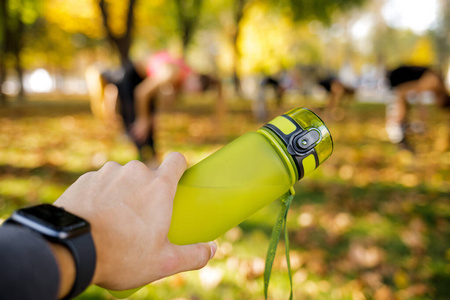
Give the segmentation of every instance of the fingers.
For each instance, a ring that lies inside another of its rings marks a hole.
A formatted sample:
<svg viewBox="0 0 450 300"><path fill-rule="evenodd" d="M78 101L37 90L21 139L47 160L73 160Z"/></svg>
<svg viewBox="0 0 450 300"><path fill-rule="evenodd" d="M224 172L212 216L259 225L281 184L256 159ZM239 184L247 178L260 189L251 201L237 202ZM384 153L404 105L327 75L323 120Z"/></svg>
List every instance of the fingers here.
<svg viewBox="0 0 450 300"><path fill-rule="evenodd" d="M157 221L160 232L159 236L161 241L167 239L167 235L170 225L173 207L173 202L177 188L178 182L186 168L186 161L183 155L179 153L170 153L155 172L151 171L153 175L152 181L149 181L145 190L149 195L143 205L142 210L146 216L152 216L153 221ZM151 202L147 200L151 198ZM155 213L156 210L159 213Z"/></svg>
<svg viewBox="0 0 450 300"><path fill-rule="evenodd" d="M182 175L186 169L187 164L184 156L180 153L176 152L172 152L166 157L160 166L157 171L159 177L172 181L178 182Z"/></svg>
<svg viewBox="0 0 450 300"><path fill-rule="evenodd" d="M172 245L172 259L168 260L167 268L163 271L167 273L165 276L175 274L181 272L200 269L200 268L204 267L215 254L217 246L214 242L210 242L206 243L202 243L187 245L180 246L176 245Z"/></svg>

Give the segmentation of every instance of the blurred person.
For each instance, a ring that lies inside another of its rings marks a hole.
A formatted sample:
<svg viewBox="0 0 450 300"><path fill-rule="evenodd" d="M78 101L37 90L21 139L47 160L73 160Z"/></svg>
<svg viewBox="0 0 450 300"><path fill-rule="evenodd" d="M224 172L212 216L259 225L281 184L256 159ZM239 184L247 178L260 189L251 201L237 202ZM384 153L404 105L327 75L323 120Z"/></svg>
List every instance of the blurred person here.
<svg viewBox="0 0 450 300"><path fill-rule="evenodd" d="M327 77L320 79L317 83L325 90L327 94L326 107L325 109L332 115L336 115L336 113L342 106L347 104L352 101L355 93L355 89L354 88L344 84L341 80L333 76L327 76Z"/></svg>
<svg viewBox="0 0 450 300"><path fill-rule="evenodd" d="M386 112L386 130L389 138L392 143L399 144L403 149L412 150L408 142L407 133L410 127L410 99L418 96L422 93L428 91L433 93L435 97L437 105L442 108L450 108L450 97L446 89L442 76L437 72L428 67L418 66L409 66L405 65L397 68L387 73L387 77L390 87L393 91L395 96L393 100L387 103ZM423 118L425 107L419 102L419 111Z"/></svg>
<svg viewBox="0 0 450 300"><path fill-rule="evenodd" d="M69 299L77 296L91 284L112 290L124 290L142 286L154 281L180 272L202 268L215 254L216 244L212 242L180 246L170 243L167 237L171 220L173 202L178 182L186 168L185 158L179 153L170 153L155 172L151 170L140 161L132 161L123 166L113 162L109 162L96 172L89 172L83 175L72 185L51 205L47 204L29 207L16 211L0 228L0 299Z"/></svg>
<svg viewBox="0 0 450 300"><path fill-rule="evenodd" d="M265 89L268 88L272 88L275 94L277 107L281 107L285 90L285 88L282 81L282 78L278 78L281 76L273 76L267 75L265 76L264 76L260 83L260 97L264 99L265 99Z"/></svg>
<svg viewBox="0 0 450 300"><path fill-rule="evenodd" d="M284 77L283 74L278 74L274 75L264 75L259 84L259 92L256 100L253 106L254 114L257 120L261 122L266 121L267 117L267 104L266 93L268 88L270 88L274 91L276 102L277 107L279 108L282 106L284 93L285 93L285 85L283 81Z"/></svg>
<svg viewBox="0 0 450 300"><path fill-rule="evenodd" d="M155 53L147 58L134 62L130 62L117 70L110 70L99 73L94 67L87 69L86 76L91 102L92 111L95 116L106 120L110 123L116 122L116 110L117 107L126 131L130 136L138 149L141 160L146 161L150 158L157 162L154 137L156 111L158 98L164 96L166 101L172 100L181 90L194 91L205 91L209 89L216 89L222 98L222 89L220 80L213 76L204 74L195 74L183 59L175 57L164 51Z"/></svg>

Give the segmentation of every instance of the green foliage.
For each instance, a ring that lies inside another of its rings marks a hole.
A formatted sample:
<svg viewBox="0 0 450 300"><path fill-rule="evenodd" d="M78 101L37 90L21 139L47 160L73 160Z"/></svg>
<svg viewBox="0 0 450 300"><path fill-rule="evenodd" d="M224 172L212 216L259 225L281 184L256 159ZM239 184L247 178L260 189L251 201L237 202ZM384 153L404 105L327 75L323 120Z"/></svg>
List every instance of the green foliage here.
<svg viewBox="0 0 450 300"><path fill-rule="evenodd" d="M188 1L178 0L174 0L175 5L176 9L176 18L179 30L181 34L183 49L184 53L185 52L191 40L196 28L199 19L202 6L204 0L194 0Z"/></svg>
<svg viewBox="0 0 450 300"><path fill-rule="evenodd" d="M8 1L8 9L11 16L16 15L25 24L31 25L37 20L40 14L41 6L41 0L35 1L37 0L20 0L18 1Z"/></svg>
<svg viewBox="0 0 450 300"><path fill-rule="evenodd" d="M367 1L365 0L300 0L288 0L293 14L294 19L298 21L303 20L309 20L316 19L321 21L329 25L333 16L336 12L344 12L356 7L360 6Z"/></svg>

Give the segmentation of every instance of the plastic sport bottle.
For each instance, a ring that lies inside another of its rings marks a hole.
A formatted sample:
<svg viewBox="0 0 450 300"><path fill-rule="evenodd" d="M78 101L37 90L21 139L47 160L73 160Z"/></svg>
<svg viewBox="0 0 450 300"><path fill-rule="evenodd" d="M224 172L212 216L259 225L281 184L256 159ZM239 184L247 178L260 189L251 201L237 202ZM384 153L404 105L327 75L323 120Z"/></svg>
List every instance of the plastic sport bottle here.
<svg viewBox="0 0 450 300"><path fill-rule="evenodd" d="M186 170L179 182L174 202L172 219L168 237L172 243L182 245L214 240L249 217L258 210L272 202L288 191L295 183L315 169L331 155L333 147L332 139L329 131L320 118L308 109L296 108L274 119L255 132L246 133L195 165ZM118 298L126 298L140 288L122 291L110 291L112 295Z"/></svg>

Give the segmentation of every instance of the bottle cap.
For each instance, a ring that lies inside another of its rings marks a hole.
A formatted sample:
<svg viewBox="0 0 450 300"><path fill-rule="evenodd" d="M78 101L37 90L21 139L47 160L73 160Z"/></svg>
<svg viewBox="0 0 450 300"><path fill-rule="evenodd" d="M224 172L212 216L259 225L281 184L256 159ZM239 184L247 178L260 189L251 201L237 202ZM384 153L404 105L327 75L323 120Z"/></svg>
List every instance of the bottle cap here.
<svg viewBox="0 0 450 300"><path fill-rule="evenodd" d="M283 157L288 168L295 173L295 181L301 179L315 169L331 155L333 148L333 144L331 135L324 123L317 115L308 109L304 108L296 108L274 119L262 127L259 132L267 136L279 153Z"/></svg>

